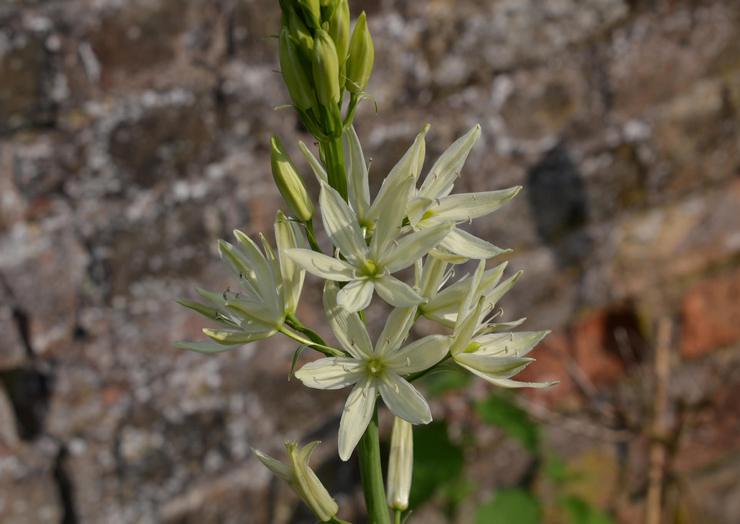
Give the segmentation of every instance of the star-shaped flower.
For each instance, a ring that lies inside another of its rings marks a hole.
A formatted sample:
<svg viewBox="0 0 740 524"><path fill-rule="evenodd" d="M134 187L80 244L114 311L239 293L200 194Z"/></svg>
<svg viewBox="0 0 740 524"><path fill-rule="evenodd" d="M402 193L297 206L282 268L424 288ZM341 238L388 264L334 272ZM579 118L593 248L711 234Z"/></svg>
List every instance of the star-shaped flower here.
<svg viewBox="0 0 740 524"><path fill-rule="evenodd" d="M275 235L280 257L276 256L266 239L261 235L262 249L246 234L238 230L233 231L238 245L219 240L219 252L239 279L241 291L216 293L198 289L198 293L207 303L181 299L181 304L222 325L220 329L204 328L203 332L212 341L188 342L176 342L175 347L206 353L220 352L238 347L244 344L272 336L282 328L286 316L295 312L302 289L305 272L282 253L287 249L307 246L307 242L299 225L288 220L282 213L278 213L275 224Z"/></svg>
<svg viewBox="0 0 740 524"><path fill-rule="evenodd" d="M490 324L486 319L493 306L490 299L478 293L484 274L485 262L481 261L469 284L469 292L460 305L451 339L450 354L456 363L476 375L495 385L508 388L534 387L539 388L551 386L552 382L537 383L516 381L511 378L535 360L526 356L549 332L545 331L525 332L498 332L500 328L509 328L509 324L500 325Z"/></svg>
<svg viewBox="0 0 740 524"><path fill-rule="evenodd" d="M381 396L388 407L394 414L413 424L425 424L431 421L430 409L425 399L404 377L428 369L440 361L448 352L449 338L441 335L431 335L402 346L414 321L416 307L394 309L374 347L363 322L356 313L351 313L338 304L338 286L330 281L325 284L324 297L324 307L332 331L349 357L323 358L305 365L294 375L307 386L319 389L338 389L354 385L344 407L339 430L339 455L342 460L348 460L366 428L373 414L377 395Z"/></svg>
<svg viewBox="0 0 740 524"><path fill-rule="evenodd" d="M437 245L449 232L453 225L444 223L400 237L405 203L414 181L411 175L386 179L376 201L382 202L378 206L378 218L368 247L357 215L334 189L323 182L320 197L320 209L326 231L344 259L330 257L321 253L305 249L290 249L285 252L293 261L310 273L330 281L349 282L339 291L338 302L350 312L362 311L370 304L374 289L387 303L397 307L407 307L421 303L424 299L407 284L396 278L391 274L410 266Z"/></svg>

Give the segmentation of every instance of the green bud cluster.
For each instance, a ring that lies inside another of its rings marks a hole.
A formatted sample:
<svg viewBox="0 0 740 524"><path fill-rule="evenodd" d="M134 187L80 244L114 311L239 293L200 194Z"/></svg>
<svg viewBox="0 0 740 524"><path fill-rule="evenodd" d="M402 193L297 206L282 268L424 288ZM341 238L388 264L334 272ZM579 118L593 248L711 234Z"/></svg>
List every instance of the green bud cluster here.
<svg viewBox="0 0 740 524"><path fill-rule="evenodd" d="M374 50L364 11L358 18L353 32L351 30L349 1L345 0L279 0L283 15L279 41L281 71L292 102L305 126L321 143L341 137L343 131L352 121L356 104L367 85L371 74L374 60ZM345 92L349 95L349 103L343 117L342 110Z"/></svg>

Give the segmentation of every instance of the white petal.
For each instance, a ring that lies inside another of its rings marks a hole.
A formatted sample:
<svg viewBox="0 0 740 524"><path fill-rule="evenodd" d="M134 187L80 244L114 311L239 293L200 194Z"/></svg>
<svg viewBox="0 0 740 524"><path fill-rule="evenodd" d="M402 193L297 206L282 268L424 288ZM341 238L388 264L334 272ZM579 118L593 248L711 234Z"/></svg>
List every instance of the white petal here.
<svg viewBox="0 0 740 524"><path fill-rule="evenodd" d="M347 461L364 433L373 414L377 395L377 390L372 380L367 379L356 385L350 394L345 404L340 423L338 440L339 456L343 461Z"/></svg>
<svg viewBox="0 0 740 524"><path fill-rule="evenodd" d="M519 373L531 363L534 359L526 357L491 356L481 355L476 352L468 353L463 352L454 357L457 363L469 369L473 369L479 372L495 378L509 378Z"/></svg>
<svg viewBox="0 0 740 524"><path fill-rule="evenodd" d="M460 303L471 289L471 282L468 275L466 275L434 296L425 304L420 307L427 317L451 318L456 318L458 307ZM477 291L477 295L484 294L498 283L507 264L508 263L504 262L484 273ZM430 260L436 260L432 256ZM440 262L437 264L444 264Z"/></svg>
<svg viewBox="0 0 740 524"><path fill-rule="evenodd" d="M453 332L453 342L450 348L450 353L454 356L464 351L470 343L478 325L478 320L482 306L483 298L478 300L476 307L465 316L459 312L458 319Z"/></svg>
<svg viewBox="0 0 740 524"><path fill-rule="evenodd" d="M337 281L348 281L354 279L354 268L346 262L311 250L295 248L285 250L284 253L305 270L323 279Z"/></svg>
<svg viewBox="0 0 740 524"><path fill-rule="evenodd" d="M426 254L433 248L445 239L448 234L452 231L453 224L440 224L433 227L420 230L412 233L402 238L397 242L384 254L379 258L379 263L391 273L401 270L411 265L417 260Z"/></svg>
<svg viewBox="0 0 740 524"><path fill-rule="evenodd" d="M338 304L349 312L353 313L367 308L370 303L373 294L374 284L372 280L368 278L364 278L351 281L338 292L337 299Z"/></svg>
<svg viewBox="0 0 740 524"><path fill-rule="evenodd" d="M220 344L227 345L240 345L267 338L275 334L276 330L267 328L259 331L249 331L241 329L220 329L202 328L203 334Z"/></svg>
<svg viewBox="0 0 740 524"><path fill-rule="evenodd" d="M401 375L406 375L426 370L430 368L443 359L448 352L450 344L450 338L442 335L430 335L405 346L398 351L390 355L386 359L386 364L390 367L397 373Z"/></svg>
<svg viewBox="0 0 740 524"><path fill-rule="evenodd" d="M379 214L370 247L371 257L376 260L381 259L383 254L387 251L389 244L398 237L406 211L408 200L414 185L414 180L411 176L404 179L398 179L397 187L390 189L388 198L384 199L383 208L378 210Z"/></svg>
<svg viewBox="0 0 740 524"><path fill-rule="evenodd" d="M455 180L459 175L470 151L480 136L480 125L476 123L474 127L448 147L431 168L420 189L419 195L433 199L443 197L451 193Z"/></svg>
<svg viewBox="0 0 740 524"><path fill-rule="evenodd" d="M350 126L345 132L345 139L347 147L349 160L348 187L349 199L360 220L366 216L370 203L368 172L367 166L359 139L353 126Z"/></svg>
<svg viewBox="0 0 740 524"><path fill-rule="evenodd" d="M279 254L280 271L282 276L282 292L286 311L293 314L297 308L305 277L305 270L297 265L292 259L284 254L285 250L293 248L307 248L307 242L304 234L299 225L293 221L290 221L280 212L274 226L275 239Z"/></svg>
<svg viewBox="0 0 740 524"><path fill-rule="evenodd" d="M476 337L475 341L482 346L474 353L478 355L513 356L521 357L527 355L550 331L535 331L533 332L495 333Z"/></svg>
<svg viewBox="0 0 740 524"><path fill-rule="evenodd" d="M340 389L355 383L363 377L363 363L355 359L331 357L332 358L323 358L305 365L295 372L295 376L305 385L312 388L327 390Z"/></svg>
<svg viewBox="0 0 740 524"><path fill-rule="evenodd" d="M323 182L328 184L328 177L326 172L324 168L321 164L306 145L306 144L299 140L299 148L304 156L308 162L313 172L319 183Z"/></svg>
<svg viewBox="0 0 740 524"><path fill-rule="evenodd" d="M486 298L484 307L490 310L517 282L523 273L521 270L516 273L498 285L486 295Z"/></svg>
<svg viewBox="0 0 740 524"><path fill-rule="evenodd" d="M374 355L382 356L399 348L406 338L415 320L416 306L402 308L394 308L387 318L383 329L376 342Z"/></svg>
<svg viewBox="0 0 740 524"><path fill-rule="evenodd" d="M430 409L426 401L420 393L407 381L394 372L386 371L378 385L379 391L385 403L393 414L413 424L428 424L432 419Z"/></svg>
<svg viewBox="0 0 740 524"><path fill-rule="evenodd" d="M240 230L234 230L233 233L238 242L242 252L247 255L257 276L256 286L260 291L261 298L265 301L269 303L271 309L279 308L278 299L281 298L277 292L277 278L279 274L252 239Z"/></svg>
<svg viewBox="0 0 740 524"><path fill-rule="evenodd" d="M500 248L461 229L456 227L448 234L440 244L440 247L444 248L457 255L472 259L483 259L492 258L511 251L512 250Z"/></svg>
<svg viewBox="0 0 740 524"><path fill-rule="evenodd" d="M507 378L499 378L493 375L484 373L466 365L459 364L464 368L494 385L506 388L546 388L557 384L557 381L541 382L527 382L517 381Z"/></svg>
<svg viewBox="0 0 740 524"><path fill-rule="evenodd" d="M380 216L382 211L388 209L388 200L393 198L393 193L399 185L399 181L409 178L413 178L414 182L418 179L419 174L423 165L425 150L425 142L424 140L429 128L428 124L417 136L413 144L399 161L392 169L383 182L379 191L368 213L368 217L373 220L377 220Z"/></svg>
<svg viewBox="0 0 740 524"><path fill-rule="evenodd" d="M367 247L358 223L356 216L336 190L326 184L322 184L320 199L321 214L326 231L334 244L350 262L357 265L366 259Z"/></svg>
<svg viewBox="0 0 740 524"><path fill-rule="evenodd" d="M494 212L518 194L521 190L521 185L503 190L458 194L448 196L436 202L428 211L436 220L453 221L457 222L468 221Z"/></svg>
<svg viewBox="0 0 740 524"><path fill-rule="evenodd" d="M368 358L373 354L371 341L365 325L356 313L351 313L337 303L337 295L340 288L333 282L327 281L324 288L323 301L326 316L333 333L344 349L357 359Z"/></svg>
<svg viewBox="0 0 740 524"><path fill-rule="evenodd" d="M256 449L252 449L253 452L261 462L277 476L286 482L290 482L292 479L291 472L291 468L287 465Z"/></svg>
<svg viewBox="0 0 740 524"><path fill-rule="evenodd" d="M385 275L374 280L376 291L380 297L389 304L396 307L407 307L416 305L424 301L424 298L415 291L409 286L396 278L389 275Z"/></svg>

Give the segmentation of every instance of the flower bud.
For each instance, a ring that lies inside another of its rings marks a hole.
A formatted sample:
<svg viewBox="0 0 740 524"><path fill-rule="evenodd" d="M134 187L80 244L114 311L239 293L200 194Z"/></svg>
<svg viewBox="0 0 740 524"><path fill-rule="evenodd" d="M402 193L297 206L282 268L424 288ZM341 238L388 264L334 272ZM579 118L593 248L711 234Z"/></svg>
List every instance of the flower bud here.
<svg viewBox="0 0 740 524"><path fill-rule="evenodd" d="M312 70L313 74L314 83L320 104L328 108L339 103L340 97L339 74L339 67L336 47L332 39L325 30L319 29L316 34L314 43L313 66Z"/></svg>
<svg viewBox="0 0 740 524"><path fill-rule="evenodd" d="M308 248L307 242L300 225L294 221L290 221L282 212L278 211L274 227L275 237L279 255L279 263L282 280L282 292L284 304L284 311L289 314L295 314L304 282L305 271L301 268L289 257L284 254L287 249L298 248Z"/></svg>
<svg viewBox="0 0 740 524"><path fill-rule="evenodd" d="M319 442L315 441L301 448L295 442L287 442L285 445L288 452L289 464L284 464L258 450L253 450L258 459L277 476L288 483L296 493L319 519L322 523L329 521L338 513L338 505L309 466L310 456Z"/></svg>
<svg viewBox="0 0 740 524"><path fill-rule="evenodd" d="M348 0L339 0L329 24L329 33L335 44L340 68L344 65L348 54L350 34L350 13Z"/></svg>
<svg viewBox="0 0 740 524"><path fill-rule="evenodd" d="M413 464L413 434L412 425L404 419L395 416L391 438L391 447L388 466L387 483L387 502L391 509L402 511L407 510L412 478Z"/></svg>
<svg viewBox="0 0 740 524"><path fill-rule="evenodd" d="M301 55L309 61L313 50L313 36L304 23L296 11L292 9L288 9L285 13L283 26L288 28L289 33Z"/></svg>
<svg viewBox="0 0 740 524"><path fill-rule="evenodd" d="M346 70L346 88L352 93L357 94L364 90L367 85L372 72L374 61L374 48L372 39L367 25L366 16L363 11L357 20L350 40L348 60Z"/></svg>
<svg viewBox="0 0 740 524"><path fill-rule="evenodd" d="M316 105L316 100L307 71L303 64L287 29L283 28L280 35L279 44L279 56L282 75L292 101L295 106L299 109L305 111Z"/></svg>
<svg viewBox="0 0 740 524"><path fill-rule="evenodd" d="M295 0L295 3L299 5L302 9L308 22L308 24L315 28L320 27L321 17L320 4L320 0Z"/></svg>
<svg viewBox="0 0 740 524"><path fill-rule="evenodd" d="M295 216L302 221L306 222L313 217L314 207L309 197L302 180L290 159L284 150L278 138L274 135L271 140L271 162L273 178L281 194Z"/></svg>

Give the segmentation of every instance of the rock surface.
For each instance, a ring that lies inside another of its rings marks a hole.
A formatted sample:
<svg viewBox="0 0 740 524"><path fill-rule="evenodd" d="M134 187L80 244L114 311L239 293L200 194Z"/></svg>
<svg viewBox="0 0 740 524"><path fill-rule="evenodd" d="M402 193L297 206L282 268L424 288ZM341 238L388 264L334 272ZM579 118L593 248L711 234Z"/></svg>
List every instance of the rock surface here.
<svg viewBox="0 0 740 524"><path fill-rule="evenodd" d="M276 70L277 3L271 0L65 0L7 0L0 5L0 485L0 520L9 524L60 522L284 523L309 521L284 487L274 482L249 450L252 445L279 454L283 439L324 439L317 461L350 519L359 509L354 464L340 465L335 456L336 420L345 393L310 393L288 378L294 346L277 338L213 358L173 350L173 340L197 337L202 323L173 302L199 286L220 290L230 285L213 246L236 226L251 234L269 230L280 199L269 174L268 136L278 132L298 159L296 142L307 139L290 110L273 111L288 99ZM628 428L649 419L651 394L634 378L651 367L654 320L663 314L677 320L673 357L675 381L670 397L695 413L678 450L677 468L692 488L698 513L719 524L739 522L737 485L739 357L740 147L740 3L726 1L520 0L351 1L353 12L368 10L378 61L369 89L378 104L361 106L357 129L369 155L374 189L424 123L432 123L426 151L430 160L477 121L484 130L458 184L459 191L494 189L522 183L525 192L489 220L475 222L471 230L499 245L516 249L509 268L527 272L504 303L507 317L529 316L528 327L556 330L534 354L540 360L526 371L530 378L561 379L561 386L526 398L574 418L609 401ZM607 456L598 435L575 444L565 424L549 423L552 445L566 456ZM507 468L506 448L497 451L494 469L474 473L488 487L517 480L495 470ZM309 285L300 315L308 325L320 322L318 288ZM644 492L626 504L605 500L625 522L635 522ZM630 472L644 470L644 442L636 437L628 441ZM433 507L424 509L424 522L443 518Z"/></svg>

